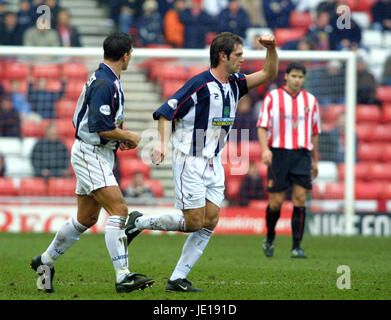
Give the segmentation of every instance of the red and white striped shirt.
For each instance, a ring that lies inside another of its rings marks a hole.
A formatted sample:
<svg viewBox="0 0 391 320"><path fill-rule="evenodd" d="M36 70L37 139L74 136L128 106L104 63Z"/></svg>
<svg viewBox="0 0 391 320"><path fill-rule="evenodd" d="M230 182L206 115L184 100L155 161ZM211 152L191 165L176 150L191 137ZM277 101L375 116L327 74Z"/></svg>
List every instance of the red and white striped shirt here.
<svg viewBox="0 0 391 320"><path fill-rule="evenodd" d="M284 88L279 88L273 90L266 95L260 112L257 127L263 127L268 129L268 143L269 147L289 149L299 149L304 148L310 150L314 149L311 141L311 136L321 133L320 124L319 106L317 99L311 94L304 90L300 90L294 97Z"/></svg>

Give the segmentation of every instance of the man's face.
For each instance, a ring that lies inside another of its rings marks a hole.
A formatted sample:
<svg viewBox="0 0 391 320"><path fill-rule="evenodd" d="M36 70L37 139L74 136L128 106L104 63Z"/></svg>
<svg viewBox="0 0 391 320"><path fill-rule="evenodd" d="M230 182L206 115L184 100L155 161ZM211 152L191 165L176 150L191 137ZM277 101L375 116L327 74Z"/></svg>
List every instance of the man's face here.
<svg viewBox="0 0 391 320"><path fill-rule="evenodd" d="M122 70L127 70L129 63L132 57L132 55L133 49L130 49L129 53L124 54L124 61L123 65Z"/></svg>
<svg viewBox="0 0 391 320"><path fill-rule="evenodd" d="M226 69L229 74L231 74L239 72L241 65L244 61L243 56L243 49L242 45L238 44L236 44L228 59L226 61Z"/></svg>
<svg viewBox="0 0 391 320"><path fill-rule="evenodd" d="M305 78L305 76L301 70L300 70L292 69L288 75L286 72L285 76L286 84L289 90L293 92L297 92L298 91L302 88Z"/></svg>

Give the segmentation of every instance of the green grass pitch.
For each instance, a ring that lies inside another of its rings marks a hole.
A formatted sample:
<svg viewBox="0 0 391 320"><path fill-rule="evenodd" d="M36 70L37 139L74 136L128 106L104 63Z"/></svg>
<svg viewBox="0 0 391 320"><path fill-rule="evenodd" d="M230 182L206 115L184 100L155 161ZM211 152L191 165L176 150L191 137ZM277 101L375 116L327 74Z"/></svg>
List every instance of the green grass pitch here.
<svg viewBox="0 0 391 320"><path fill-rule="evenodd" d="M53 238L53 234L28 234L0 233L0 300L32 300L36 299L81 300L107 299L112 300L291 300L345 300L376 299L389 300L391 296L391 239L371 237L318 237L305 235L302 246L310 258L301 260L290 258L291 237L278 235L275 242L275 256L269 259L264 256L261 247L264 236L224 235L214 235L201 258L191 272L188 278L194 285L203 289L203 293L165 293L165 285L179 257L185 239L185 235L152 235L142 234L134 240L129 249L130 270L152 276L156 281L153 287L129 293L116 294L114 284L114 271L105 245L104 234L86 234L63 256L56 263L56 272L54 282L56 292L52 294L37 291L36 284L37 275L29 268L31 258L45 250ZM337 289L337 278L348 274L336 272L339 265L347 265L350 269L351 289Z"/></svg>

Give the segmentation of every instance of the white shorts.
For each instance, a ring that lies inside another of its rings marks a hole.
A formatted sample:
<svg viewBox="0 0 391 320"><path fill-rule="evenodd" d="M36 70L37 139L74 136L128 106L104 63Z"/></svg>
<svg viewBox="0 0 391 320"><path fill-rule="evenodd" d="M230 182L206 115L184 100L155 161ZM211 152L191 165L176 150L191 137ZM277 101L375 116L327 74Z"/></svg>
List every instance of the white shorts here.
<svg viewBox="0 0 391 320"><path fill-rule="evenodd" d="M100 146L96 146L85 143L83 141L76 139L72 147L71 156L71 163L77 179L75 194L80 195L90 195L93 191L103 187L112 186L114 185L118 186L118 184L112 170L114 166L114 153L111 149Z"/></svg>
<svg viewBox="0 0 391 320"><path fill-rule="evenodd" d="M176 149L173 152L173 163L172 161L175 191L175 207L182 210L200 208L206 206L206 199L220 207L224 199L225 182L224 169L220 157L216 157L209 159L202 157L196 157L187 155Z"/></svg>

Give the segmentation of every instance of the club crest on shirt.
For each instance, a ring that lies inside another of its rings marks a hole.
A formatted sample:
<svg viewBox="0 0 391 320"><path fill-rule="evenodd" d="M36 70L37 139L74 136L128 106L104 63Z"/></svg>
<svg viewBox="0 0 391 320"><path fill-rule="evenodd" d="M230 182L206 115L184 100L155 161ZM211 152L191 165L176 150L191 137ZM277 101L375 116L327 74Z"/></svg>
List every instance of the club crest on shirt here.
<svg viewBox="0 0 391 320"><path fill-rule="evenodd" d="M299 128L298 127L299 121L297 120L292 120L292 127L295 129Z"/></svg>
<svg viewBox="0 0 391 320"><path fill-rule="evenodd" d="M110 115L111 113L111 109L109 105L102 105L99 110L100 110L101 113L105 115Z"/></svg>
<svg viewBox="0 0 391 320"><path fill-rule="evenodd" d="M167 101L167 104L174 110L176 110L178 106L178 100L176 99L171 99Z"/></svg>
<svg viewBox="0 0 391 320"><path fill-rule="evenodd" d="M305 113L308 113L309 111L309 106L307 105L305 105L304 109Z"/></svg>
<svg viewBox="0 0 391 320"><path fill-rule="evenodd" d="M271 188L274 186L274 182L273 179L269 179L268 182L268 187Z"/></svg>

